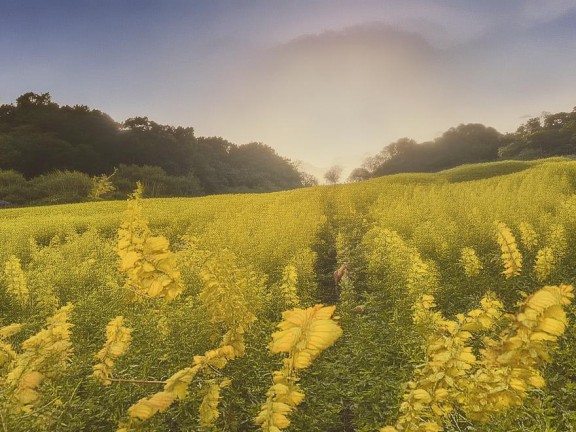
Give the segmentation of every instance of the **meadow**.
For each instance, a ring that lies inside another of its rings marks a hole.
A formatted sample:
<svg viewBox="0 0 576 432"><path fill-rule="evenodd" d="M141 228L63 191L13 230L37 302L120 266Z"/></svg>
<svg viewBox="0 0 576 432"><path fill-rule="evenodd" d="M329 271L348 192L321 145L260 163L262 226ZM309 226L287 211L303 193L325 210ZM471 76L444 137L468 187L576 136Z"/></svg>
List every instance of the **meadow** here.
<svg viewBox="0 0 576 432"><path fill-rule="evenodd" d="M576 162L559 158L467 165L434 174L398 174L352 184L314 187L266 194L224 195L195 198L142 199L136 191L129 200L0 210L0 425L2 431L321 431L325 432L412 431L542 432L576 430L576 332L571 287L576 277ZM336 287L333 272L347 262L348 272Z"/></svg>

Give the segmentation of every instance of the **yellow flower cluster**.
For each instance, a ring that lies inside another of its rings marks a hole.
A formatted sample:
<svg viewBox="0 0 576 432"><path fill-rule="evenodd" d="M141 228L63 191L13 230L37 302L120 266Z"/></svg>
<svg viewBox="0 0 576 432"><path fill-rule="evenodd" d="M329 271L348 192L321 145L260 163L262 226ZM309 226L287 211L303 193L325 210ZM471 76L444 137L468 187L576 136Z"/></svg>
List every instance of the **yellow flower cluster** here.
<svg viewBox="0 0 576 432"><path fill-rule="evenodd" d="M189 384L199 371L200 367L198 365L192 368L186 368L179 371L172 375L166 382L164 386L164 390L156 393L150 397L141 399L127 410L130 418L129 423L121 423L118 432L126 432L140 420L146 420L152 417L159 412L164 412L177 399L184 399L188 393Z"/></svg>
<svg viewBox="0 0 576 432"><path fill-rule="evenodd" d="M39 399L40 395L36 389L46 378L50 378L56 375L65 368L72 352L72 345L70 341L70 330L72 326L68 321L69 315L72 309L72 305L68 304L57 311L55 315L47 319L47 327L23 342L22 346L23 352L17 355L9 365L9 372L2 380L2 385L8 389L8 402L9 410L15 413L31 411L33 404Z"/></svg>
<svg viewBox="0 0 576 432"><path fill-rule="evenodd" d="M386 274L392 278L393 282L405 285L408 292L415 298L425 292L435 292L439 285L438 270L433 262L423 260L416 248L407 245L397 232L385 228L375 227L365 236L366 260L368 264L368 272L375 275Z"/></svg>
<svg viewBox="0 0 576 432"><path fill-rule="evenodd" d="M438 273L435 267L429 262L424 261L417 250L413 250L410 254L410 263L406 278L406 285L409 293L415 296L419 295L423 292L434 292L438 286Z"/></svg>
<svg viewBox="0 0 576 432"><path fill-rule="evenodd" d="M568 248L568 244L565 227L560 224L553 224L548 234L547 244L554 250L554 255L559 259L563 258L566 254Z"/></svg>
<svg viewBox="0 0 576 432"><path fill-rule="evenodd" d="M143 190L139 182L137 188L128 202L128 208L125 214L125 219L118 231L118 238L117 251L121 259L120 269L127 275L126 287L134 294L137 300L146 297L152 298L163 297L170 301L177 297L184 289L176 265L175 259L169 248L169 241L161 236L151 236L146 220L142 217L142 205L141 201Z"/></svg>
<svg viewBox="0 0 576 432"><path fill-rule="evenodd" d="M131 334L132 330L124 326L124 317L118 316L109 322L106 328L106 335L107 339L102 349L94 356L101 362L93 366L93 376L103 384L107 385L111 384L110 378L115 360L119 357L127 352L131 342Z"/></svg>
<svg viewBox="0 0 576 432"><path fill-rule="evenodd" d="M537 280L542 282L548 278L554 269L556 262L556 258L553 249L550 247L544 247L538 251L535 260L534 267L534 271L536 275Z"/></svg>
<svg viewBox="0 0 576 432"><path fill-rule="evenodd" d="M250 268L239 265L236 257L230 250L224 250L206 259L198 273L203 284L199 297L206 309L212 323L223 326L225 332L237 329L245 330L256 318L256 313L260 309L265 288L265 279Z"/></svg>
<svg viewBox="0 0 576 432"><path fill-rule="evenodd" d="M498 341L485 339L486 349L481 351L483 359L480 367L468 382L465 393L464 410L469 418L481 421L488 421L491 414L504 410L513 406L519 406L526 397L528 389L544 387L545 381L537 368L550 361L549 352L553 343L564 333L567 325L567 318L563 307L569 304L574 296L572 286L562 285L558 286L546 286L527 298L523 303L521 311L514 316L510 325L502 334Z"/></svg>
<svg viewBox="0 0 576 432"><path fill-rule="evenodd" d="M485 337L480 359L476 358L469 343L473 332L489 330L502 316L502 303L488 293L481 302L481 308L457 316L455 321L445 320L439 312L433 312L434 299L426 294L414 307L414 319L416 324L430 328L426 347L427 363L415 371L415 380L408 383L408 390L400 407L400 416L395 426L383 427L379 432L441 432L444 420L458 404L469 419L486 422L492 415L511 407L521 405L529 389L543 387L545 382L538 368L550 360L549 352L553 344L564 332L567 326L567 318L563 307L569 304L574 296L572 286L561 285L544 287L526 299L520 312L513 316L507 316L511 321L510 325L502 331L498 340Z"/></svg>
<svg viewBox="0 0 576 432"><path fill-rule="evenodd" d="M265 280L248 268L237 265L235 255L226 250L211 256L198 250L196 255L206 257L198 273L203 284L199 297L206 309L211 322L223 327L225 332L219 347L208 351L202 356L195 356L193 361L194 365L176 372L166 383L163 390L150 397L141 399L128 409L129 423L120 425L118 432L124 432L140 421L147 420L159 412L164 412L177 399L184 399L188 393L189 384L199 373L205 377L204 383L208 385L208 390L204 394L200 410L200 423L208 428L219 417L218 406L220 390L231 382L219 372L230 361L245 354L244 331L255 319L260 303L259 299L263 293Z"/></svg>
<svg viewBox="0 0 576 432"><path fill-rule="evenodd" d="M502 252L501 258L505 269L502 273L508 278L520 275L522 268L522 256L517 247L516 241L509 228L503 223L497 223L497 240Z"/></svg>
<svg viewBox="0 0 576 432"><path fill-rule="evenodd" d="M295 266L291 265L287 265L283 270L282 279L280 286L280 288L284 298L284 302L288 307L292 307L299 306L300 302L297 292L298 274Z"/></svg>
<svg viewBox="0 0 576 432"><path fill-rule="evenodd" d="M89 198L95 199L99 199L105 194L116 190L116 188L111 181L111 179L116 173L116 169L112 174L108 175L104 174L97 176L92 177L92 187L89 193Z"/></svg>
<svg viewBox="0 0 576 432"><path fill-rule="evenodd" d="M20 306L24 306L27 304L29 297L29 291L27 285L26 278L21 266L19 258L11 255L6 263L4 272L7 284L7 290Z"/></svg>
<svg viewBox="0 0 576 432"><path fill-rule="evenodd" d="M534 270L537 280L543 282L549 277L565 255L568 247L566 232L565 228L560 224L554 224L551 226L547 237L546 246L542 247L537 253L534 266Z"/></svg>
<svg viewBox="0 0 576 432"><path fill-rule="evenodd" d="M407 384L408 390L400 407L400 416L395 426L386 426L381 432L401 431L412 432L432 432L441 431L443 419L452 412L456 403L461 402L461 390L466 384L469 372L475 366L476 358L468 341L472 338L471 331L487 330L492 327L501 314L502 305L492 294L488 294L481 300L481 308L473 310L466 315L460 314L455 321L445 319L441 313L432 310L436 305L432 296L426 294L415 304L413 317L416 325L420 326L427 331L426 353L427 363L415 372L415 379Z"/></svg>
<svg viewBox="0 0 576 432"><path fill-rule="evenodd" d="M8 338L16 334L21 331L23 325L14 323L4 327L0 328L0 368L9 363L16 358L17 354L14 351L12 347L6 340Z"/></svg>
<svg viewBox="0 0 576 432"><path fill-rule="evenodd" d="M127 432L133 426L141 421L149 419L158 413L166 411L176 399L182 400L187 396L190 383L198 374L202 373L210 378L206 382L211 386L217 384L220 390L231 382L226 378L221 378L219 385L212 377L218 371L224 368L229 361L243 354L239 352L231 345L226 345L223 339L222 345L216 349L208 351L202 356L194 356L194 366L182 369L171 376L164 385L164 390L155 394L150 397L142 398L128 409L129 423L121 423L117 432ZM203 426L210 426L219 416L218 409L219 391L215 396L215 388L205 393L200 412L200 421Z"/></svg>
<svg viewBox="0 0 576 432"><path fill-rule="evenodd" d="M204 383L206 385L206 391L199 409L200 416L200 426L207 428L211 427L219 416L218 408L220 397L220 390L227 386L232 382L228 379L224 379L219 383L214 380L210 380Z"/></svg>
<svg viewBox="0 0 576 432"><path fill-rule="evenodd" d="M342 334L342 330L332 318L336 306L324 306L319 304L307 309L296 308L282 313L284 319L278 326L280 330L273 334L269 349L274 353L286 352L289 356L283 361L284 365L282 369L274 373L273 384L267 392L267 401L261 406L261 411L255 420L265 432L278 432L290 425L290 421L286 416L291 412L302 402L304 396L297 384L298 378L298 370L309 367L315 358L324 350L331 346Z"/></svg>
<svg viewBox="0 0 576 432"><path fill-rule="evenodd" d="M466 247L461 250L461 254L459 262L462 267L463 267L465 275L470 278L473 277L478 276L483 269L482 263L480 261L474 249L470 247Z"/></svg>
<svg viewBox="0 0 576 432"><path fill-rule="evenodd" d="M530 223L526 222L521 222L518 227L519 228L521 241L525 248L530 251L534 250L534 248L538 246L539 240L538 235L533 227Z"/></svg>

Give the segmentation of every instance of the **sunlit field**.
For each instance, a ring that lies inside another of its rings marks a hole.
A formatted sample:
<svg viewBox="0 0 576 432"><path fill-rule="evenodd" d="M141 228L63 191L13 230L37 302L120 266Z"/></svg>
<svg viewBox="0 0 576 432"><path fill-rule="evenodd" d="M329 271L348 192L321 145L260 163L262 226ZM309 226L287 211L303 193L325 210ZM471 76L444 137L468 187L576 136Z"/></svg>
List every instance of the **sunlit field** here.
<svg viewBox="0 0 576 432"><path fill-rule="evenodd" d="M576 330L572 289L576 276L576 162L559 158L528 162L515 161L463 166L435 174L399 174L352 184L321 186L267 194L225 195L196 198L143 199L136 190L129 200L0 210L0 422L2 431L304 431L317 432L468 431L576 431Z"/></svg>

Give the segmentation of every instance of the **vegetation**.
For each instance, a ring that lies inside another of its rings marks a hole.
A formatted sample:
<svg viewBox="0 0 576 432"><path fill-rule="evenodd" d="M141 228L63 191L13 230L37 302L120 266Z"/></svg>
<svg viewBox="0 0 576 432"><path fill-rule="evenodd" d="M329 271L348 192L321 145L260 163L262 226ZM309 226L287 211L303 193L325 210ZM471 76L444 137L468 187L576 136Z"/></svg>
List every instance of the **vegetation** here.
<svg viewBox="0 0 576 432"><path fill-rule="evenodd" d="M128 200L7 209L0 213L0 383L0 430L11 431L260 431L444 431L509 432L572 431L576 422L573 378L576 371L576 327L572 285L576 279L576 162L559 158L535 161L513 161L464 166L435 174L400 174L352 184L317 187L267 194L143 199L139 187ZM334 270L346 269L335 287Z"/></svg>
<svg viewBox="0 0 576 432"><path fill-rule="evenodd" d="M508 159L525 160L558 156L576 155L576 108L570 113L561 112L553 114L545 113L540 117L530 119L519 127L516 132L502 135L494 129L480 124L464 124L451 128L439 137L432 141L420 143L408 138L403 138L386 146L380 153L367 159L360 168L356 168L349 176L349 181L358 181L389 174L408 172L434 172L462 165Z"/></svg>
<svg viewBox="0 0 576 432"><path fill-rule="evenodd" d="M252 143L238 146L218 137L195 137L193 128L161 125L144 117L129 118L120 125L105 114L82 105L60 106L51 100L50 94L27 93L18 97L15 104L0 105L0 199L15 204L40 204L78 202L89 198L122 198L132 191L135 181L142 181L149 196L197 196L207 194L247 192L266 192L301 187L308 177L299 172L294 163L277 155L273 149L261 143ZM91 193L91 177L108 177L113 187L95 196Z"/></svg>

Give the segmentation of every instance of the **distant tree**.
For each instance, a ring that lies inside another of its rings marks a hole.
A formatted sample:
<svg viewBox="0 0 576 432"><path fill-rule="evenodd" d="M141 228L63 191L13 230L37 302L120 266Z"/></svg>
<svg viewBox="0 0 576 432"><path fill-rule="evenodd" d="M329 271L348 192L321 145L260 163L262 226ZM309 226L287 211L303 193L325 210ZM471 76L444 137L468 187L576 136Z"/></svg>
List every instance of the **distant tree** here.
<svg viewBox="0 0 576 432"><path fill-rule="evenodd" d="M414 140L407 138L400 139L388 145L376 156L367 160L363 166L369 172L372 177L403 172L435 172L462 164L492 161L498 159L498 150L501 144L501 135L495 129L479 124L463 124L448 130L441 136L432 141L419 144Z"/></svg>
<svg viewBox="0 0 576 432"><path fill-rule="evenodd" d="M51 101L51 97L49 93L35 94L37 93L29 92L22 95L16 99L16 106L20 108L24 107L37 106L53 106L57 107L57 105Z"/></svg>
<svg viewBox="0 0 576 432"><path fill-rule="evenodd" d="M304 187L310 187L319 185L319 180L313 175L304 171L299 171L300 178L301 184Z"/></svg>
<svg viewBox="0 0 576 432"><path fill-rule="evenodd" d="M334 184L338 183L341 177L343 171L342 167L338 165L334 165L326 171L324 175L324 179L330 184Z"/></svg>
<svg viewBox="0 0 576 432"><path fill-rule="evenodd" d="M137 177L149 185L146 192L155 196L195 195L209 193L266 192L302 187L303 179L295 164L289 160L280 156L269 146L256 142L243 145L236 145L220 137L196 138L192 127L176 127L159 124L143 116L130 118L120 124L98 110L92 110L84 105L60 106L52 101L49 93L28 93L19 96L15 104L0 105L0 170L14 170L24 175L25 181L60 170L58 178L46 177L41 183L60 184L76 179L78 185L82 181L67 172L81 172L91 176L112 172L115 167L125 166L113 180L119 191L105 195L118 197L128 185L133 189L130 178Z"/></svg>
<svg viewBox="0 0 576 432"><path fill-rule="evenodd" d="M530 159L547 157L559 155L567 155L576 154L576 107L572 112L568 113L562 112L553 114L545 113L540 117L531 118L523 124L513 133L506 134L502 140L502 146L499 150L499 156L503 159Z"/></svg>
<svg viewBox="0 0 576 432"><path fill-rule="evenodd" d="M358 168L356 168L352 171L348 177L347 181L350 182L357 182L366 180L370 178L371 178L371 173L366 168L362 167Z"/></svg>

